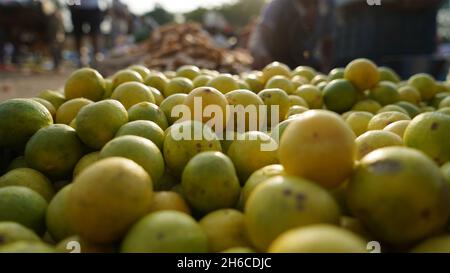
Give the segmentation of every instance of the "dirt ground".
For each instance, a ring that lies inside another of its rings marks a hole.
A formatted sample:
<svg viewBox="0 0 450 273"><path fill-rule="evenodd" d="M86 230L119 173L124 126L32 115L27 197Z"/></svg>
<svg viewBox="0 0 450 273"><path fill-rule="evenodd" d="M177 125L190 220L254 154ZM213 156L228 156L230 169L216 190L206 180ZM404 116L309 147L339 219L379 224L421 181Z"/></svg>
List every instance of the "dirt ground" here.
<svg viewBox="0 0 450 273"><path fill-rule="evenodd" d="M46 89L57 90L62 90L63 87L66 80L72 71L70 69L63 72L46 72L30 74L31 73L15 72L0 72L0 102L12 98L27 98L37 96L39 92Z"/></svg>

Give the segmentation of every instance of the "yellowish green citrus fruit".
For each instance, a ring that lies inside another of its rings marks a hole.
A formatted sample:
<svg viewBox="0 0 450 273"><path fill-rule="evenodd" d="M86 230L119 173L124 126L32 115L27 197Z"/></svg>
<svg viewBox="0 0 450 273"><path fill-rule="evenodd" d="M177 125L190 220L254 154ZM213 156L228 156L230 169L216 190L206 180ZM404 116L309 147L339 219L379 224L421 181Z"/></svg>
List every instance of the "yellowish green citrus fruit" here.
<svg viewBox="0 0 450 273"><path fill-rule="evenodd" d="M205 234L198 223L190 216L184 213L176 211L160 211L149 214L141 219L133 225L124 238L121 244L120 251L126 253L205 253L208 249L208 242Z"/></svg>
<svg viewBox="0 0 450 273"><path fill-rule="evenodd" d="M56 113L56 123L64 124L69 125L72 121L77 115L81 108L85 106L93 103L93 101L83 98L76 98L67 101L61 105L58 109Z"/></svg>
<svg viewBox="0 0 450 273"><path fill-rule="evenodd" d="M336 114L332 112L323 110L312 110L302 114L289 125L282 136L278 153L278 158L285 169L286 173L306 178L316 182L325 187L336 187L345 181L352 173L356 149L355 142L355 135L349 126Z"/></svg>
<svg viewBox="0 0 450 273"><path fill-rule="evenodd" d="M374 236L385 243L397 246L404 246L419 241L433 234L443 228L449 216L450 208L448 186L444 180L440 171L436 164L422 153L413 149L401 147L388 147L374 151L363 158L357 166L348 186L347 193L347 202L354 216L362 222Z"/></svg>
<svg viewBox="0 0 450 273"><path fill-rule="evenodd" d="M299 177L285 176L276 176L264 182L253 191L247 201L245 208L245 214L247 230L251 241L256 248L261 251L267 250L270 245L279 235L288 230L295 228L314 224L323 223L337 224L339 221L339 207L329 193L321 187L305 179Z"/></svg>
<svg viewBox="0 0 450 273"><path fill-rule="evenodd" d="M136 163L126 158L113 157L98 161L87 168L76 177L69 192L68 199L68 213L70 221L76 234L91 242L101 244L107 244L119 241L126 233L133 224L147 213L151 205L153 196L153 191L152 180L145 170Z"/></svg>
<svg viewBox="0 0 450 273"><path fill-rule="evenodd" d="M103 101L88 105L82 108L77 115L75 124L77 133L81 140L88 146L94 149L100 149L109 141L114 138L115 135L121 126L128 122L128 115L126 110L121 103L115 100L105 100Z"/></svg>
<svg viewBox="0 0 450 273"><path fill-rule="evenodd" d="M76 98L84 98L88 99L92 101L98 101L102 99L104 95L105 91L105 84L102 75L95 70L90 68L82 68L72 73L66 83L64 88L64 92L66 99L70 100Z"/></svg>
<svg viewBox="0 0 450 273"><path fill-rule="evenodd" d="M367 59L357 59L351 62L346 66L344 74L344 78L352 82L355 87L361 91L365 90L370 89L376 86L380 79L380 75L377 66L371 61Z"/></svg>
<svg viewBox="0 0 450 273"><path fill-rule="evenodd" d="M270 246L268 252L273 253L367 253L366 244L363 238L345 229L327 224L319 224L290 230L280 235Z"/></svg>
<svg viewBox="0 0 450 273"><path fill-rule="evenodd" d="M122 103L122 104L127 110L138 103L142 102L146 102L155 103L155 99L149 87L139 82L125 82L116 87L112 93L111 98L117 100Z"/></svg>
<svg viewBox="0 0 450 273"><path fill-rule="evenodd" d="M231 160L225 155L219 152L204 152L195 156L189 161L184 169L182 176L182 186L187 200L192 207L197 211L201 213L207 213L218 209L234 207L238 200L240 192L240 186L236 171Z"/></svg>

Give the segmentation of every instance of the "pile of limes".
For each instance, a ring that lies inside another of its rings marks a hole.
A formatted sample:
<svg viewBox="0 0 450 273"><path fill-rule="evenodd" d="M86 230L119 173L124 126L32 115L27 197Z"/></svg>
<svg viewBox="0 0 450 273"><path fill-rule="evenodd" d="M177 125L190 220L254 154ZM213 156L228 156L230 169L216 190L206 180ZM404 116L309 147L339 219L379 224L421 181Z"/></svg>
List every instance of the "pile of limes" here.
<svg viewBox="0 0 450 273"><path fill-rule="evenodd" d="M379 242L382 252L450 252L450 83L437 81L429 74L417 74L404 81L391 69L378 66L368 59L356 59L343 68L335 68L327 76L302 65L293 70L278 62L271 63L262 70L233 75L186 65L175 71L152 71L141 65L135 65L106 78L93 69L85 68L75 71L67 80L63 92L44 90L36 98L7 100L0 103L0 252L144 252L148 253L189 252L369 252L368 243ZM255 121L260 121L268 128L254 127ZM254 115L247 113L253 107Z"/></svg>

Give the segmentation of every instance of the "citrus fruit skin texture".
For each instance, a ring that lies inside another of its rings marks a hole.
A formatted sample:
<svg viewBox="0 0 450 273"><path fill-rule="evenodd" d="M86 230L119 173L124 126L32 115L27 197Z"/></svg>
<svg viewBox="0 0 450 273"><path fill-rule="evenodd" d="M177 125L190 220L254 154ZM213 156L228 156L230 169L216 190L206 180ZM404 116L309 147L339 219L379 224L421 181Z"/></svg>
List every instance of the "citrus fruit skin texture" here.
<svg viewBox="0 0 450 273"><path fill-rule="evenodd" d="M151 212L162 211L173 210L185 213L189 215L192 213L188 205L184 199L181 195L175 192L169 191L158 191L160 192L155 192L150 210Z"/></svg>
<svg viewBox="0 0 450 273"><path fill-rule="evenodd" d="M282 234L270 245L268 252L271 253L367 253L366 246L366 242L359 236L345 229L330 225L320 224L322 225L315 225L293 229Z"/></svg>
<svg viewBox="0 0 450 273"><path fill-rule="evenodd" d="M190 216L180 212L172 211L160 211L148 215L139 220L128 232L122 242L120 250L123 253L205 253L208 249L207 237L197 222Z"/></svg>
<svg viewBox="0 0 450 273"><path fill-rule="evenodd" d="M164 131L154 122L146 120L139 120L133 121L128 123L124 125L117 131L116 136L117 137L128 135L133 135L143 137L153 142L162 151L163 147L164 137Z"/></svg>
<svg viewBox="0 0 450 273"><path fill-rule="evenodd" d="M150 75L151 71L149 69L142 65L133 65L127 68L134 71L135 71L139 73L143 79L145 79Z"/></svg>
<svg viewBox="0 0 450 273"><path fill-rule="evenodd" d="M425 153L437 163L441 165L450 160L450 142L449 138L450 134L450 116L442 113L424 113L414 118L406 129L404 136L404 141L406 146L417 149Z"/></svg>
<svg viewBox="0 0 450 273"><path fill-rule="evenodd" d="M75 130L69 126L61 124L54 124L39 130L29 141L26 146L25 153L25 158L27 163L30 167L40 171L52 178L63 178L71 174L73 169L81 157L84 155L85 147L79 139Z"/></svg>
<svg viewBox="0 0 450 273"><path fill-rule="evenodd" d="M356 150L355 139L355 135L348 125L335 113L323 110L312 110L302 114L289 125L282 136L278 152L278 157L287 174L303 177L311 180L325 187L331 188L339 186L342 183L352 174Z"/></svg>
<svg viewBox="0 0 450 273"><path fill-rule="evenodd" d="M450 207L448 190L448 186L445 182L439 169L434 162L418 151L409 148L397 147L388 147L374 151L363 158L352 176L347 189L347 203L352 212L376 238L388 244L396 246L405 246L423 239L444 227L449 216Z"/></svg>
<svg viewBox="0 0 450 273"><path fill-rule="evenodd" d="M419 244L417 245L413 248L411 250L412 253L450 253L450 235L440 235L442 236L438 236L432 237L423 241Z"/></svg>
<svg viewBox="0 0 450 273"><path fill-rule="evenodd" d="M5 245L7 245L19 241L33 241L38 242L42 240L30 229L18 223L13 222L4 221L0 223L0 237L3 239L0 243L0 248Z"/></svg>
<svg viewBox="0 0 450 273"><path fill-rule="evenodd" d="M227 74L222 74L216 77L215 77L208 82L208 86L214 88L218 90L222 93L225 94L234 90L235 90L239 89L239 85L237 82L231 75Z"/></svg>
<svg viewBox="0 0 450 273"><path fill-rule="evenodd" d="M401 87L398 89L400 100L403 101L409 102L415 105L419 105L419 104L421 100L421 94L415 87L408 85Z"/></svg>
<svg viewBox="0 0 450 273"><path fill-rule="evenodd" d="M432 99L436 93L436 83L434 78L430 75L424 73L420 73L413 76L408 80L408 84L414 87L420 92L421 98L422 100L426 101Z"/></svg>
<svg viewBox="0 0 450 273"><path fill-rule="evenodd" d="M265 144L268 148L273 147L277 147L277 144L271 137L264 133L256 131L250 131L252 132L247 132L242 135L243 140L235 139L230 146L227 153L235 167L241 182L246 181L249 176L255 171L267 165L277 164L278 162L276 150L269 149L265 150Z"/></svg>
<svg viewBox="0 0 450 273"><path fill-rule="evenodd" d="M187 121L183 122L177 123L168 129L165 137L163 151L164 158L168 168L171 170L174 175L180 177L188 161L197 154L206 151L221 151L221 144L214 132L207 126L197 121ZM179 135L182 132L190 132L190 137L187 139ZM198 135L198 140L194 137Z"/></svg>
<svg viewBox="0 0 450 273"><path fill-rule="evenodd" d="M450 187L450 162L448 162L442 166L441 169L444 175L444 177L448 183L449 187Z"/></svg>
<svg viewBox="0 0 450 273"><path fill-rule="evenodd" d="M395 83L399 83L401 80L398 74L392 69L388 67L379 67L378 70L380 77L380 81L387 81Z"/></svg>
<svg viewBox="0 0 450 273"><path fill-rule="evenodd" d="M25 157L23 156L19 156L15 158L14 158L8 166L7 170L5 171L10 171L19 168L28 168L28 165L26 164Z"/></svg>
<svg viewBox="0 0 450 273"><path fill-rule="evenodd" d="M370 121L373 117L373 114L372 114L368 112L357 111L352 113L345 119L347 123L355 134L357 136L359 136L366 132Z"/></svg>
<svg viewBox="0 0 450 273"><path fill-rule="evenodd" d="M278 107L278 120L283 121L289 109L290 105L289 97L286 92L278 88L273 89L265 89L258 93L258 95L262 100L267 107L267 123L270 125L272 121L272 115L271 115L273 107Z"/></svg>
<svg viewBox="0 0 450 273"><path fill-rule="evenodd" d="M169 81L165 75L163 73L159 72L152 72L152 73L148 75L148 76L145 80L145 84L154 88L155 88L162 93L164 92L166 85Z"/></svg>
<svg viewBox="0 0 450 273"><path fill-rule="evenodd" d="M12 99L0 103L0 147L11 147L21 151L31 136L37 131L42 128L50 125L54 122L50 112L41 104L35 101L27 99Z"/></svg>
<svg viewBox="0 0 450 273"><path fill-rule="evenodd" d="M335 80L327 84L324 90L324 102L327 108L328 109L338 113L342 113L350 110L357 100L357 90L353 86L348 80L340 79L342 80Z"/></svg>
<svg viewBox="0 0 450 273"><path fill-rule="evenodd" d="M191 65L186 65L179 67L176 72L176 75L179 77L183 77L193 80L198 76L201 74L200 70L198 67Z"/></svg>
<svg viewBox="0 0 450 273"><path fill-rule="evenodd" d="M147 102L142 102L135 105L128 109L128 113L129 121L143 120L147 120L155 122L162 130L166 130L168 126L168 122L166 117L163 111L155 104Z"/></svg>
<svg viewBox="0 0 450 273"><path fill-rule="evenodd" d="M439 109L445 108L446 107L450 107L450 95L446 97L439 103Z"/></svg>
<svg viewBox="0 0 450 273"><path fill-rule="evenodd" d="M307 108L309 108L309 106L306 101L302 98L298 96L294 95L289 95L290 107L295 106L301 106Z"/></svg>
<svg viewBox="0 0 450 273"><path fill-rule="evenodd" d="M97 152L93 152L85 155L78 161L74 168L73 175L74 178L83 170L92 164L100 159L100 153L98 150Z"/></svg>
<svg viewBox="0 0 450 273"><path fill-rule="evenodd" d="M345 68L335 68L330 71L328 76L330 81L338 79L343 79L344 77Z"/></svg>
<svg viewBox="0 0 450 273"><path fill-rule="evenodd" d="M401 120L403 121L399 121L392 123L384 128L383 130L397 134L403 140L404 133L406 129L409 125L411 121L407 120Z"/></svg>
<svg viewBox="0 0 450 273"><path fill-rule="evenodd" d="M42 196L29 188L18 186L9 186L0 188L0 222L9 221L15 222L21 224L27 228L31 229L39 235L43 235L45 231L45 215L47 207L47 203Z"/></svg>
<svg viewBox="0 0 450 273"><path fill-rule="evenodd" d="M55 196L49 203L47 210L46 217L46 223L47 229L53 239L58 242L70 236L75 234L68 215L68 200L69 194L72 184L69 184L59 191Z"/></svg>
<svg viewBox="0 0 450 273"><path fill-rule="evenodd" d="M240 185L232 162L227 156L219 152L204 152L195 156L189 161L184 170L182 176L182 186L187 200L194 209L202 213L205 213L219 209L234 207L238 200L240 192Z"/></svg>
<svg viewBox="0 0 450 273"><path fill-rule="evenodd" d="M352 82L355 87L361 91L365 90L370 89L376 85L379 81L380 77L377 66L371 61L367 59L356 59L348 64L345 70L344 74L344 78Z"/></svg>
<svg viewBox="0 0 450 273"><path fill-rule="evenodd" d="M306 108L301 106L291 106L289 109L288 113L286 115L286 119L288 119L292 116L299 114L301 114L309 110L309 109Z"/></svg>
<svg viewBox="0 0 450 273"><path fill-rule="evenodd" d="M366 99L358 102L352 107L352 110L357 111L364 111L369 112L373 114L376 114L382 107L377 101L370 99Z"/></svg>
<svg viewBox="0 0 450 273"><path fill-rule="evenodd" d="M310 109L318 109L322 108L323 104L323 95L320 89L317 87L311 84L307 84L300 86L294 93L294 95L296 95L300 97L305 100Z"/></svg>
<svg viewBox="0 0 450 273"><path fill-rule="evenodd" d="M387 131L381 130L372 130L374 131L369 131L365 133L360 136L355 140L357 147L357 159L360 160L366 155L373 151L384 147L393 146L403 146L403 140L397 135L393 133Z"/></svg>
<svg viewBox="0 0 450 273"><path fill-rule="evenodd" d="M262 70L262 81L265 83L271 78L274 76L281 75L290 78L291 76L291 72L288 66L279 62L273 62L269 64Z"/></svg>
<svg viewBox="0 0 450 273"><path fill-rule="evenodd" d="M69 125L72 121L77 115L81 108L85 106L93 103L93 101L83 98L75 98L64 103L59 107L56 113L56 123L64 124Z"/></svg>
<svg viewBox="0 0 450 273"><path fill-rule="evenodd" d="M191 115L189 116L189 120L197 120L201 122L205 123L211 120L215 122L215 124L219 124L222 128L226 128L227 118L227 112L228 102L225 96L220 92L216 89L211 87L200 87L191 91L188 95L184 101L184 105L186 105L190 110ZM213 106L218 107L222 114L222 118L217 116L209 117L204 114L208 106ZM196 109L197 106L195 102L197 99L197 101L201 100L200 108ZM198 111L202 114L198 117L194 114Z"/></svg>
<svg viewBox="0 0 450 273"><path fill-rule="evenodd" d="M193 85L192 81L186 78L180 77L175 77L177 78L170 79L168 83L166 85L164 90L162 91L164 95L164 97L167 97L174 94L182 93L187 94L193 89Z"/></svg>
<svg viewBox="0 0 450 273"><path fill-rule="evenodd" d="M113 84L112 79L109 78L104 80L105 86L105 91L103 95L103 99L110 99L111 95L113 91Z"/></svg>
<svg viewBox="0 0 450 273"><path fill-rule="evenodd" d="M251 245L247 233L245 223L245 217L242 212L232 209L222 209L210 213L203 217L199 222L201 227L208 239L208 246L209 252L215 253L236 247L251 247Z"/></svg>
<svg viewBox="0 0 450 273"><path fill-rule="evenodd" d="M0 177L0 187L13 186L20 186L27 187L33 190L38 193L48 202L54 197L55 191L52 184L50 180L41 173L33 169L27 168L19 168L12 170Z"/></svg>
<svg viewBox="0 0 450 273"><path fill-rule="evenodd" d="M279 88L283 90L288 94L292 94L295 90L296 89L294 85L287 77L279 75L280 76L275 76L270 79L269 80L266 84L264 89Z"/></svg>
<svg viewBox="0 0 450 273"><path fill-rule="evenodd" d="M66 82L64 89L64 93L67 100L78 98L85 98L94 101L98 101L102 99L105 91L105 84L102 75L93 69L87 68L84 68L74 71Z"/></svg>
<svg viewBox="0 0 450 273"><path fill-rule="evenodd" d="M133 70L127 69L123 70L121 70L115 73L112 79L112 90L114 90L120 85L127 82L137 82L142 83L143 81L142 76L137 72Z"/></svg>
<svg viewBox="0 0 450 273"><path fill-rule="evenodd" d="M320 87L318 86L324 83L327 83L328 79L327 75L319 74L317 75L312 79L310 83L315 86Z"/></svg>
<svg viewBox="0 0 450 273"><path fill-rule="evenodd" d="M207 86L208 82L214 77L207 75L200 75L193 79L193 84L194 88L202 87L203 86Z"/></svg>
<svg viewBox="0 0 450 273"><path fill-rule="evenodd" d="M81 140L89 147L97 150L101 149L104 145L114 137L118 129L123 125L128 122L128 114L126 110L119 101L112 100L106 100L88 105L81 109L76 118L76 131Z"/></svg>
<svg viewBox="0 0 450 273"><path fill-rule="evenodd" d="M56 91L50 90L44 90L39 93L38 98L40 98L44 99L48 101L54 106L55 110L58 110L59 108L66 100L65 96L61 93Z"/></svg>
<svg viewBox="0 0 450 273"><path fill-rule="evenodd" d="M264 101L257 95L251 91L242 89L238 89L240 90L235 90L225 94L225 98L230 106L236 107L240 105L244 107L251 106L256 108L256 117L254 117L254 120L259 120L260 116L259 106L264 105ZM239 113L237 110L231 118L229 119L233 118L234 125L235 131L238 127L238 121ZM249 115L245 115L245 128L242 128L246 131L250 130L250 126L249 124L251 119Z"/></svg>
<svg viewBox="0 0 450 273"><path fill-rule="evenodd" d="M309 81L312 81L315 76L317 75L317 71L314 68L305 66L300 66L296 68L295 68L293 72L292 71L292 76L301 76L305 78Z"/></svg>
<svg viewBox="0 0 450 273"><path fill-rule="evenodd" d="M152 179L152 181L158 181L163 175L165 167L163 157L160 150L154 143L147 139L136 136L121 136L110 141L103 147L100 153L100 158L115 157L123 157L132 160L144 168Z"/></svg>
<svg viewBox="0 0 450 273"><path fill-rule="evenodd" d="M112 93L111 98L117 100L122 103L122 104L127 110L134 105L141 102L146 102L155 103L155 99L152 92L151 92L150 88L142 83L136 82L127 82L118 86Z"/></svg>
<svg viewBox="0 0 450 273"><path fill-rule="evenodd" d="M403 113L394 111L390 111L386 112L383 112L375 115L370 121L368 125L368 130L381 130L385 128L387 126L394 122L402 120L411 120L411 118L407 115Z"/></svg>
<svg viewBox="0 0 450 273"><path fill-rule="evenodd" d="M266 180L272 177L280 175L285 175L284 169L282 165L278 164L269 165L262 168L256 171L248 178L243 187L241 193L238 207L242 209L245 207L245 204L248 199L250 195L254 190L254 189Z"/></svg>
<svg viewBox="0 0 450 273"><path fill-rule="evenodd" d="M450 115L450 107L445 107L440 109L436 112L442 113L448 115Z"/></svg>
<svg viewBox="0 0 450 273"><path fill-rule="evenodd" d="M248 233L251 241L256 248L261 251L265 251L276 238L282 233L293 228L320 223L338 224L340 214L339 207L329 193L321 187L307 180L298 177L286 176L276 176L265 181L252 192L245 206L245 218Z"/></svg>
<svg viewBox="0 0 450 273"><path fill-rule="evenodd" d="M373 99L380 103L383 106L395 103L399 101L400 97L395 85L396 84L394 84L390 82L379 82L375 87L370 90L369 98Z"/></svg>
<svg viewBox="0 0 450 273"><path fill-rule="evenodd" d="M230 248L220 252L223 253L241 253L239 254L248 253L257 253L252 248L246 247L232 247L234 248Z"/></svg>
<svg viewBox="0 0 450 273"><path fill-rule="evenodd" d="M154 98L155 104L159 106L164 99L164 97L162 93L158 90L156 88L150 87L149 87L152 94Z"/></svg>
<svg viewBox="0 0 450 273"><path fill-rule="evenodd" d="M51 246L45 243L41 242L34 241L30 242L24 241L19 241L0 247L0 253L40 253L38 254L45 253L56 253L56 250Z"/></svg>
<svg viewBox="0 0 450 273"><path fill-rule="evenodd" d="M68 199L68 215L73 229L76 233L90 242L101 244L106 244L115 242L121 239L132 225L136 221L147 213L152 203L153 189L151 178L143 168L129 159L113 157L105 159L99 161L87 168L76 177L69 192Z"/></svg>
<svg viewBox="0 0 450 273"><path fill-rule="evenodd" d="M264 89L264 85L260 79L257 76L253 75L248 75L250 76L245 77L244 81L248 84L250 88L249 89L254 92L257 93L263 89Z"/></svg>
<svg viewBox="0 0 450 273"><path fill-rule="evenodd" d="M238 79L238 84L240 89L243 89L250 90L250 85L245 81L241 79L239 81Z"/></svg>
<svg viewBox="0 0 450 273"><path fill-rule="evenodd" d="M346 216L342 216L340 219L340 224L339 226L353 233L362 237L363 238L367 239L367 241L371 241L373 239L371 235L370 235L362 224L359 220L353 217Z"/></svg>
<svg viewBox="0 0 450 273"><path fill-rule="evenodd" d="M401 101L397 103L396 104L396 105L401 107L405 110L411 118L413 118L421 113L421 110L415 105L411 103L405 101Z"/></svg>
<svg viewBox="0 0 450 273"><path fill-rule="evenodd" d="M31 100L35 101L41 104L49 111L52 116L53 120L55 120L56 112L56 110L54 106L48 101L44 99L40 98L31 98Z"/></svg>
<svg viewBox="0 0 450 273"><path fill-rule="evenodd" d="M162 110L166 117L169 124L171 125L181 117L177 116L172 116L172 110L174 106L181 104L183 104L185 99L187 96L187 94L175 94L165 98L161 103L160 105L160 109Z"/></svg>
<svg viewBox="0 0 450 273"><path fill-rule="evenodd" d="M393 104L389 104L381 108L378 112L378 113L389 112L399 112L403 113L407 115L409 115L409 113L402 107L398 105Z"/></svg>

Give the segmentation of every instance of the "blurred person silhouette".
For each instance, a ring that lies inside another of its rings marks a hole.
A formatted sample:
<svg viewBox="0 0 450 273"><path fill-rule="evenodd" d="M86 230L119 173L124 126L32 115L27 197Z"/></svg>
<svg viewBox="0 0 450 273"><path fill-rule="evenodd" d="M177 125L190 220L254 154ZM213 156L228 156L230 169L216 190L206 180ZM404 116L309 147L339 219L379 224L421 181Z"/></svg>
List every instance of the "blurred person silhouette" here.
<svg viewBox="0 0 450 273"><path fill-rule="evenodd" d="M332 44L333 0L273 0L265 7L255 28L250 37L249 44L249 48L254 58L254 69L260 69L272 61L279 61L284 63L293 68L300 65L307 65L315 68L324 70L328 68L331 62Z"/></svg>
<svg viewBox="0 0 450 273"><path fill-rule="evenodd" d="M133 17L129 11L128 6L119 0L113 0L111 5L109 9L109 14L111 18L111 47L115 47L119 44L120 40L130 32L130 27Z"/></svg>
<svg viewBox="0 0 450 273"><path fill-rule="evenodd" d="M94 58L92 58L94 64L97 57L100 52L100 26L102 22L104 17L104 13L101 7L101 0L78 0L80 2L74 1L74 3L69 5L73 27L73 32L75 39L75 44L79 59L79 65L82 66L87 65L87 59L82 53L82 41L86 27L87 25L88 29L87 34L89 34L92 40L93 54Z"/></svg>
<svg viewBox="0 0 450 273"><path fill-rule="evenodd" d="M61 52L65 37L65 32L61 10L62 6L59 0L25 0L21 1L13 0L0 0L0 65L5 63L5 51L9 51L10 58L10 62L15 65L21 65L23 61L23 48L28 49L35 54L35 61L38 62L42 60L42 53L50 53L53 59L53 68L57 69L61 60ZM10 50L5 50L6 43Z"/></svg>
<svg viewBox="0 0 450 273"><path fill-rule="evenodd" d="M335 0L336 10L335 16L336 20L335 27L336 32L335 47L334 51L335 55L334 66L344 66L353 59L364 57L371 59L380 65L389 66L398 72L402 78L406 78L416 73L425 71L437 75L442 63L434 55L437 48L437 13L440 6L444 1L440 0L382 0L379 5L369 5L366 0Z"/></svg>

